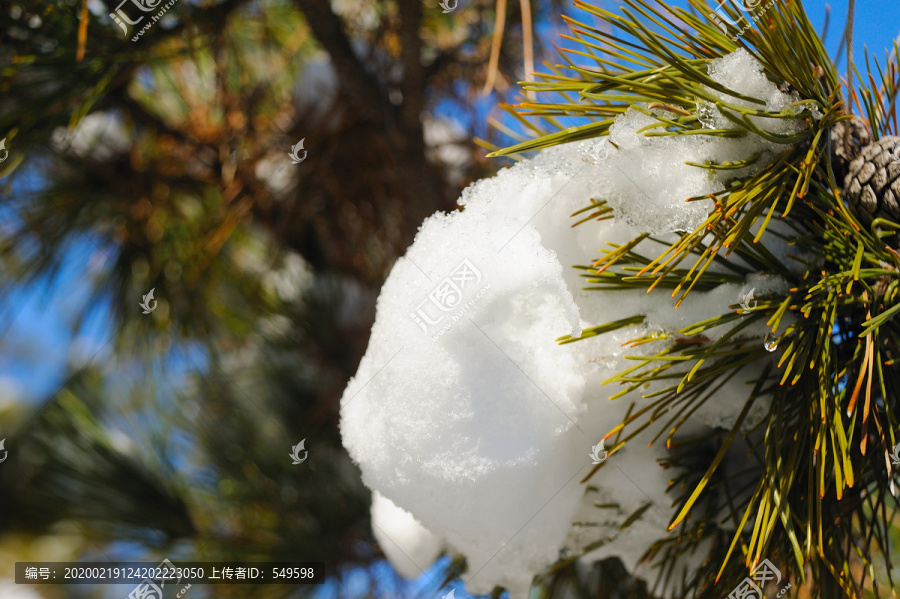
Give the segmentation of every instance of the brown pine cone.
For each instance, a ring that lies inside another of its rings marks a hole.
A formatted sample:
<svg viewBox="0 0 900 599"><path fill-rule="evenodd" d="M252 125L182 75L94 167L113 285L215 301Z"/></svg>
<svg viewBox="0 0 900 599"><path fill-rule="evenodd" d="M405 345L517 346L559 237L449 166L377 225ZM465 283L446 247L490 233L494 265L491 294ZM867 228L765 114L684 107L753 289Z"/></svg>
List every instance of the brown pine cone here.
<svg viewBox="0 0 900 599"><path fill-rule="evenodd" d="M833 167L837 181L843 181L847 174L850 163L860 155L864 147L871 143L871 137L864 121L855 116L850 119L840 121L834 124L831 130L832 149L834 158Z"/></svg>
<svg viewBox="0 0 900 599"><path fill-rule="evenodd" d="M844 183L844 197L864 226L868 227L875 218L884 218L900 223L900 137L886 136L862 149L862 153L850 163Z"/></svg>

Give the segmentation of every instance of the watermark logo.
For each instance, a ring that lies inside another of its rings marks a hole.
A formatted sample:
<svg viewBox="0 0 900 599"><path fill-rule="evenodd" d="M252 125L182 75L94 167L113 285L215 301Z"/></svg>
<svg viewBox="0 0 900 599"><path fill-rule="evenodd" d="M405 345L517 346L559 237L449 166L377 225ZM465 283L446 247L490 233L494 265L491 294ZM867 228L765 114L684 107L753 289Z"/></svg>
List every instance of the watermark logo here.
<svg viewBox="0 0 900 599"><path fill-rule="evenodd" d="M298 164L305 160L307 156L307 151L305 151L303 145L305 138L303 138L296 144L292 148L289 154L292 159L292 164ZM298 154L299 150L303 150L303 155L301 158Z"/></svg>
<svg viewBox="0 0 900 599"><path fill-rule="evenodd" d="M305 450L305 438L296 445L292 446L292 452L289 454L293 461L292 464L295 465L303 463L307 459L308 455L308 451ZM303 457L301 458L299 454L303 450Z"/></svg>
<svg viewBox="0 0 900 599"><path fill-rule="evenodd" d="M4 451L3 452L3 456L1 460L0 458L0 463L5 462L8 456L8 451L4 449L6 448L4 446L5 442L5 438L1 440L0 441L0 450Z"/></svg>
<svg viewBox="0 0 900 599"><path fill-rule="evenodd" d="M731 7L736 6L732 0L722 0L708 15L711 20L727 34L727 24L736 27L742 27L742 24L747 22L743 14L737 16L737 21L733 20L731 16L725 8L726 4ZM745 8L742 1L738 6L742 12Z"/></svg>
<svg viewBox="0 0 900 599"><path fill-rule="evenodd" d="M782 576L780 570L773 565L769 560L765 559L751 572L751 577L747 577L728 595L728 599L749 599L754 596L760 599L764 599L763 589L766 585L768 581L773 580L776 585L780 583ZM777 593L776 598L780 598L792 587L789 582L786 586Z"/></svg>
<svg viewBox="0 0 900 599"><path fill-rule="evenodd" d="M456 8L458 4L458 0L454 0L451 7L449 0L440 0L439 5L443 10L442 12L446 14L452 12Z"/></svg>
<svg viewBox="0 0 900 599"><path fill-rule="evenodd" d="M592 450L589 455L592 459L592 464L599 464L603 462L607 459L608 455L605 449L604 444L604 440L602 440L596 445L592 446Z"/></svg>
<svg viewBox="0 0 900 599"><path fill-rule="evenodd" d="M609 144L607 139L605 139L599 143L595 144L593 148L588 152L588 156L596 163L602 162L609 158Z"/></svg>
<svg viewBox="0 0 900 599"><path fill-rule="evenodd" d="M166 4L161 6L163 0L123 0L110 15L114 22L121 27L126 36L129 35L129 26L133 26L137 25L143 21L145 14L133 21L121 7L129 2L139 10L144 13L149 13L159 10L155 15L149 15L152 21L146 23L138 33L132 39L133 43L155 24L178 0L169 0Z"/></svg>
<svg viewBox="0 0 900 599"><path fill-rule="evenodd" d="M177 578L172 586L177 585L181 579L179 572L180 568L176 568L172 562L167 559L163 559L154 570L153 574L159 574L155 577L145 579L140 583L127 595L126 599L163 599L163 591L166 581ZM176 597L180 598L192 586L188 584L179 591Z"/></svg>
<svg viewBox="0 0 900 599"><path fill-rule="evenodd" d="M767 10L773 6L775 0L771 0L763 7L759 8L763 0L722 0L708 15L711 21L715 24L734 41L752 27L752 22L759 20ZM733 19L725 8L725 4L738 10L737 20ZM730 36L728 26L740 29L736 36Z"/></svg>
<svg viewBox="0 0 900 599"><path fill-rule="evenodd" d="M125 23L132 26L139 23L143 20L143 16L134 21L130 19L121 7L125 4L130 1L140 10L144 12L150 12L156 9L156 6L163 0L156 0L156 3L151 0L124 0L116 7L115 12L110 13L110 17L121 27L126 35L128 35L128 28Z"/></svg>
<svg viewBox="0 0 900 599"><path fill-rule="evenodd" d="M144 310L143 314L148 314L152 312L157 306L157 301L154 300L154 292L155 288L152 288L148 294L142 296L142 302L138 305ZM148 303L152 301L153 304L152 307Z"/></svg>
<svg viewBox="0 0 900 599"><path fill-rule="evenodd" d="M892 448L891 461L892 459L892 465L896 467L900 466L900 441ZM2 449L2 441L0 441L0 449Z"/></svg>
<svg viewBox="0 0 900 599"><path fill-rule="evenodd" d="M429 332L429 327L441 324L449 313L456 312L431 339L436 340L441 336L478 301L491 286L486 284L477 294L471 292L473 288L481 282L482 274L468 259L464 259L454 270L450 275L441 281L435 289L410 312L410 316L423 331L426 336ZM473 298L464 304L462 302L467 295Z"/></svg>
<svg viewBox="0 0 900 599"><path fill-rule="evenodd" d="M5 146L6 138L3 138L0 142L0 151L2 151L2 158L0 158L0 163L4 162L8 157L8 152L5 148Z"/></svg>
<svg viewBox="0 0 900 599"><path fill-rule="evenodd" d="M757 303L754 297L755 288L752 288L743 298L743 300L740 305L743 308L739 311L744 314L747 314L753 311L757 307ZM749 304L752 299L752 306Z"/></svg>

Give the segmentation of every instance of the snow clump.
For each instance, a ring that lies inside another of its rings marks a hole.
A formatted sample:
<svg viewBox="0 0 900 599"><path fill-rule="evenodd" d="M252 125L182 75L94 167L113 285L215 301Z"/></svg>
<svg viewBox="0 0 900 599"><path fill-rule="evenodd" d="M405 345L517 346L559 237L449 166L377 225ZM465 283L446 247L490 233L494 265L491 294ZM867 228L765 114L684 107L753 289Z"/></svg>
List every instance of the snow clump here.
<svg viewBox="0 0 900 599"><path fill-rule="evenodd" d="M466 189L459 202L464 209L450 214L438 213L425 220L407 255L397 261L381 291L369 347L341 400L341 433L346 447L374 494L373 515L378 541L399 571L410 576L430 566L442 546L466 556L468 571L462 576L470 593L488 593L497 585L508 589L512 598L527 597L532 578L564 555L604 541L588 558L616 555L631 569L651 543L667 535L671 498L666 492L672 474L658 464L667 455L664 442L646 446L656 429L650 428L609 459L586 485L580 482L593 468L591 448L622 420L631 402L646 405L637 393L609 402L615 391L600 384L625 367L624 355L654 355L665 341L625 348L624 341L655 332L672 333L691 323L728 311L754 288L759 294L782 287L783 281L761 276L705 292L694 291L677 313L667 292L582 291L583 280L571 266L593 262L607 242L623 243L645 230L671 242L675 232L699 225L713 204L709 200L687 203L684 199L723 190L726 175L686 163L760 158L737 175L758 171L779 148L762 138L728 139L705 136L647 137L642 133L664 109L630 108L611 129L609 142L581 142L550 148ZM791 99L762 77L757 63L741 49L711 66L710 75L740 92L758 97L774 108L790 106ZM720 390L717 399L696 413L692 428L732 426L759 371L750 368ZM646 315L645 322L562 346L553 341L561 335L579 336L584 328L639 314ZM588 205L591 198L608 199L617 218L572 228L572 213ZM623 532L619 526L642 505L644 514ZM655 256L662 247L646 240L639 250ZM771 125L784 133L797 124L780 119ZM764 324L744 330L745 336L764 336ZM689 571L703 555L686 559L682 568ZM589 528L573 526L575 521L594 521ZM619 506L605 512L596 503Z"/></svg>

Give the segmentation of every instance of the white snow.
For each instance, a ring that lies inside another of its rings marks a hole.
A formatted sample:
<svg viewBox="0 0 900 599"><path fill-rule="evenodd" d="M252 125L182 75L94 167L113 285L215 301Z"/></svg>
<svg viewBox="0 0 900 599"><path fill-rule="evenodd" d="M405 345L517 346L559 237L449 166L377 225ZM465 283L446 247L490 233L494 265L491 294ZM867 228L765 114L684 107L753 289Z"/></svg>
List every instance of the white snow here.
<svg viewBox="0 0 900 599"><path fill-rule="evenodd" d="M578 326L577 309L561 278L562 267L552 252L541 246L537 232L524 221L539 208L550 188L550 180L538 179L533 186L519 184L508 172L504 190L496 189L495 199L450 215L434 215L423 224L416 242L395 266L380 295L369 348L342 401L342 436L352 458L361 464L364 482L404 509L467 556L471 574L468 586L473 592L488 592L498 583L517 593L526 593L534 572L555 560L568 528L567 520L582 494L575 478L583 467L580 434L573 423L585 382L573 351L554 345L553 338ZM517 199L523 215L501 212Z"/></svg>
<svg viewBox="0 0 900 599"><path fill-rule="evenodd" d="M421 525L410 513L397 506L378 492L374 492L372 497L371 516L374 536L397 572L408 578L415 578L432 565L441 552L442 544L440 539Z"/></svg>
<svg viewBox="0 0 900 599"><path fill-rule="evenodd" d="M765 106L734 97L710 88L706 89L720 100L739 107L765 110L776 113L797 114L797 110L792 105L800 100L798 93L788 95L778 90L763 74L761 65L746 50L742 48L730 54L711 62L709 69L709 76L729 89L738 90L745 95L765 101ZM778 120L754 116L749 119L761 128L774 133L783 134L795 133L802 127L802 123L792 119ZM737 127L722 115L720 109L706 104L710 111L708 115L712 128L732 129Z"/></svg>
<svg viewBox="0 0 900 599"><path fill-rule="evenodd" d="M646 447L658 428L652 426L611 457L589 481L593 491L579 481L591 471L590 448L621 422L631 403L647 404L637 392L610 402L607 398L621 389L600 383L630 365L623 357L655 354L667 341L623 348L626 341L655 331L673 335L689 324L731 311L753 289L756 296L784 288L784 281L760 274L708 291L694 291L677 311L667 291L583 291L584 282L572 265L592 263L607 242L622 243L647 230L668 241L703 219L712 202L685 203L684 198L723 189L724 176L683 163L732 160L763 154L754 169L759 169L776 145L758 138L721 140L701 137L644 137L636 132L655 120L633 109L620 118L609 136L619 147L618 151L604 140L553 147L463 191L462 211L428 217L407 253L395 265L381 292L368 350L341 401L341 430L345 447L360 468L365 484L416 520L416 533L393 535L382 525L379 541L393 562L398 548L420 568L434 558L418 544L430 535L467 558L468 571L462 576L469 591L482 594L503 585L513 597L526 597L533 577L558 559L562 551L575 552L603 538L609 541L587 557L617 556L633 569L651 542L666 536L673 498L666 493L672 474L657 463L667 454L664 440ZM684 428L699 433L711 426L732 426L759 371L748 368L724 387ZM735 55L714 64L711 75L778 108L791 101L761 77L749 56ZM635 314L646 314L646 323L562 346L554 338ZM572 228L571 214L593 199L608 199L617 219ZM641 505L651 504L640 519L622 532L620 524ZM664 247L646 240L638 250L655 257ZM387 510L378 498L372 512L380 521ZM750 339L764 335L761 325L742 333ZM712 340L722 337L725 326L704 333ZM683 564L688 570L706 555L697 554ZM595 503L616 503L617 508L602 510ZM789 128L795 125L779 120L773 127Z"/></svg>
<svg viewBox="0 0 900 599"><path fill-rule="evenodd" d="M752 134L741 138L717 138L709 136L648 137L637 133L660 121L631 107L610 128L609 140L617 145L619 149L607 147L608 158L600 162L601 199L607 199L619 219L654 234L679 230L692 230L701 223L713 206L709 199L685 203L686 198L703 196L724 190L724 182L754 173L785 147ZM766 102L765 107L709 89L710 93L731 105L795 114L791 104L799 99L780 92L760 71L761 67L746 50L740 49L732 54L712 62L708 73L713 79L729 88ZM725 118L716 106L704 100L698 100L702 121L707 128L738 129L736 125ZM796 132L801 125L796 121L766 118L753 116L749 119L762 129L783 135ZM711 171L686 164L745 160L761 155L755 166L737 170ZM658 117L670 119L675 115L659 107L649 111ZM644 132L662 131L657 127Z"/></svg>

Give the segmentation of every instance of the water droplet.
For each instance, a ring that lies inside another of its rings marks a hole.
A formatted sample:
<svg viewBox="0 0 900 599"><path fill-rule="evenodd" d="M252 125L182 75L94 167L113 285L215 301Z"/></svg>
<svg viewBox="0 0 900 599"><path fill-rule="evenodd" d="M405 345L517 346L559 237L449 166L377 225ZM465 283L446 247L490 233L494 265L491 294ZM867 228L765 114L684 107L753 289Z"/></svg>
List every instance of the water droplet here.
<svg viewBox="0 0 900 599"><path fill-rule="evenodd" d="M770 352L774 352L777 348L777 341L778 337L772 333L768 333L765 338L764 343L765 349Z"/></svg>
<svg viewBox="0 0 900 599"><path fill-rule="evenodd" d="M714 129L718 128L717 116L720 114L715 105L705 101L698 101L697 103L696 116L703 126L708 129Z"/></svg>

